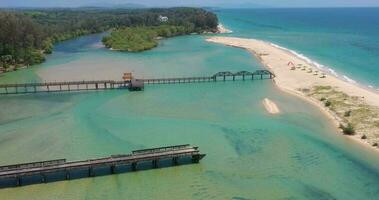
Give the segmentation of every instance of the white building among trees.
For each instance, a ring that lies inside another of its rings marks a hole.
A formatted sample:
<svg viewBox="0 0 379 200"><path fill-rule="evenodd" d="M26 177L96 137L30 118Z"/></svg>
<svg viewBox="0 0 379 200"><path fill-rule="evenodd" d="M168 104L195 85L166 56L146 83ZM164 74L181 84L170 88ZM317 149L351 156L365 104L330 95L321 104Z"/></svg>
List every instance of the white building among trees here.
<svg viewBox="0 0 379 200"><path fill-rule="evenodd" d="M164 16L160 15L158 19L160 22L167 22L168 21L168 17L166 16Z"/></svg>

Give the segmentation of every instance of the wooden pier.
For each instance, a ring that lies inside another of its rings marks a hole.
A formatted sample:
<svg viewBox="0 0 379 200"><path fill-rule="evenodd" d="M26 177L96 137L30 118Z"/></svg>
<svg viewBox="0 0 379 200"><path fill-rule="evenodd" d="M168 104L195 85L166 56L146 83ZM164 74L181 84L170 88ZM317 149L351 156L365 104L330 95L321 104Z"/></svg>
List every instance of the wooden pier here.
<svg viewBox="0 0 379 200"><path fill-rule="evenodd" d="M78 170L87 170L86 177L96 177L95 168L109 168L109 174L113 174L117 173L117 168L124 166L129 166L132 172L138 170L138 164L143 163L150 162L153 168L158 168L161 161L170 161L174 165L178 165L181 159L185 158L189 159L193 163L197 163L206 155L200 153L198 147L194 147L187 144L185 145L181 145L147 149L134 151L130 154L124 155L113 155L109 157L89 160L68 162L64 159L39 162L27 163L4 166L0 166L0 179L10 179L14 180L14 186L23 186L23 179L29 176L38 176L40 179L40 183L46 183L49 175L60 173L64 173L65 180L70 180L71 172Z"/></svg>
<svg viewBox="0 0 379 200"><path fill-rule="evenodd" d="M209 82L226 81L249 80L253 80L272 79L276 76L273 73L267 70L258 70L254 72L242 71L234 73L228 71L226 72L219 72L211 76L195 77L160 78L154 79L131 79L121 81L109 80L87 81L56 82L32 83L10 84L0 84L0 94L23 94L27 93L50 92L66 92L71 91L94 90L117 89L127 89L135 91L143 90L145 84L179 84L186 83Z"/></svg>

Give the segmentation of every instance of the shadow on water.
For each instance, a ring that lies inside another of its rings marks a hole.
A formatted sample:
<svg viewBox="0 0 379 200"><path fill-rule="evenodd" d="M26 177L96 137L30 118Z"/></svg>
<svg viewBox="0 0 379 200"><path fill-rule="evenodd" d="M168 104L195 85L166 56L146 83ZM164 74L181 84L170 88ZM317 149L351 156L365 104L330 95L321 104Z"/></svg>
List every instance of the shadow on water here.
<svg viewBox="0 0 379 200"><path fill-rule="evenodd" d="M73 169L66 171L53 172L49 173L41 174L37 175L25 176L18 179L14 177L10 178L0 178L0 189L3 188L32 185L34 184L49 183L61 181L78 179L87 178L91 178L110 175L117 175L117 174L151 170L159 168L179 167L180 166L194 164L191 157L184 157L177 160L177 165L170 159L159 160L156 167L151 161L139 162L134 168L131 164L116 166L113 172L110 166L94 167L90 171L90 168L84 169Z"/></svg>

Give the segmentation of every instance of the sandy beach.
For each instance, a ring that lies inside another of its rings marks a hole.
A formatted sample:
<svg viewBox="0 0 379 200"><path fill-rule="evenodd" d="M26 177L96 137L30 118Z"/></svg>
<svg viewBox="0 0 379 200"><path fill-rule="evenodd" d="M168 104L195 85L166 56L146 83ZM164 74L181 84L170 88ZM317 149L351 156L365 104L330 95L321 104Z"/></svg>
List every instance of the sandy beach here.
<svg viewBox="0 0 379 200"><path fill-rule="evenodd" d="M324 103L318 99L311 97L308 93L312 88L322 86L330 86L336 90L344 93L358 101L373 107L378 108L379 106L379 94L375 92L352 83L347 82L323 71L287 50L271 43L254 39L248 39L229 37L209 37L207 41L245 49L249 51L256 56L261 63L274 73L277 75L274 81L279 88L285 91L303 98L311 102L322 110L326 115L332 119L337 126L345 120L330 109L324 106ZM371 146L375 145L379 137L379 133L376 131L363 140L360 139L364 136L361 134L357 134L351 138L367 143Z"/></svg>

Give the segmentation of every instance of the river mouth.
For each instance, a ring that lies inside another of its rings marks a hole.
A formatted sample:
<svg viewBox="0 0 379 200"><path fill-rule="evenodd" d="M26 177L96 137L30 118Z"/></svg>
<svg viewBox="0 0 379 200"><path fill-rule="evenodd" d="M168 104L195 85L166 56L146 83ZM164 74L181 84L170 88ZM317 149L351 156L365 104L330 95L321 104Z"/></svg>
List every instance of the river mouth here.
<svg viewBox="0 0 379 200"><path fill-rule="evenodd" d="M242 198L273 199L291 197L303 198L374 199L369 191L376 189L378 172L374 167L377 162L376 158L363 158L367 153L335 134L333 126L317 110L306 103L278 91L270 81L248 81L147 86L144 92L108 91L10 96L0 98L0 150L1 164L24 162L60 158L75 160L128 152L135 149L189 143L200 147L207 156L199 165L178 167L87 179L1 190L0 194L13 199L33 198L48 199L55 193L64 199L82 199L86 197L94 199L115 199L125 198L134 195L141 199L152 199L157 195L171 198L203 198L223 199ZM205 42L202 36L186 36L164 40L157 49L139 54L113 52L97 47L95 38L102 35L93 35L63 43L45 64L26 70L38 75L41 80L121 79L122 72L131 71L141 77L199 76L212 74L219 71L251 71L263 68L246 51ZM268 115L261 103L265 97L275 101L283 112L277 116ZM80 47L77 51L59 51L75 44Z"/></svg>

